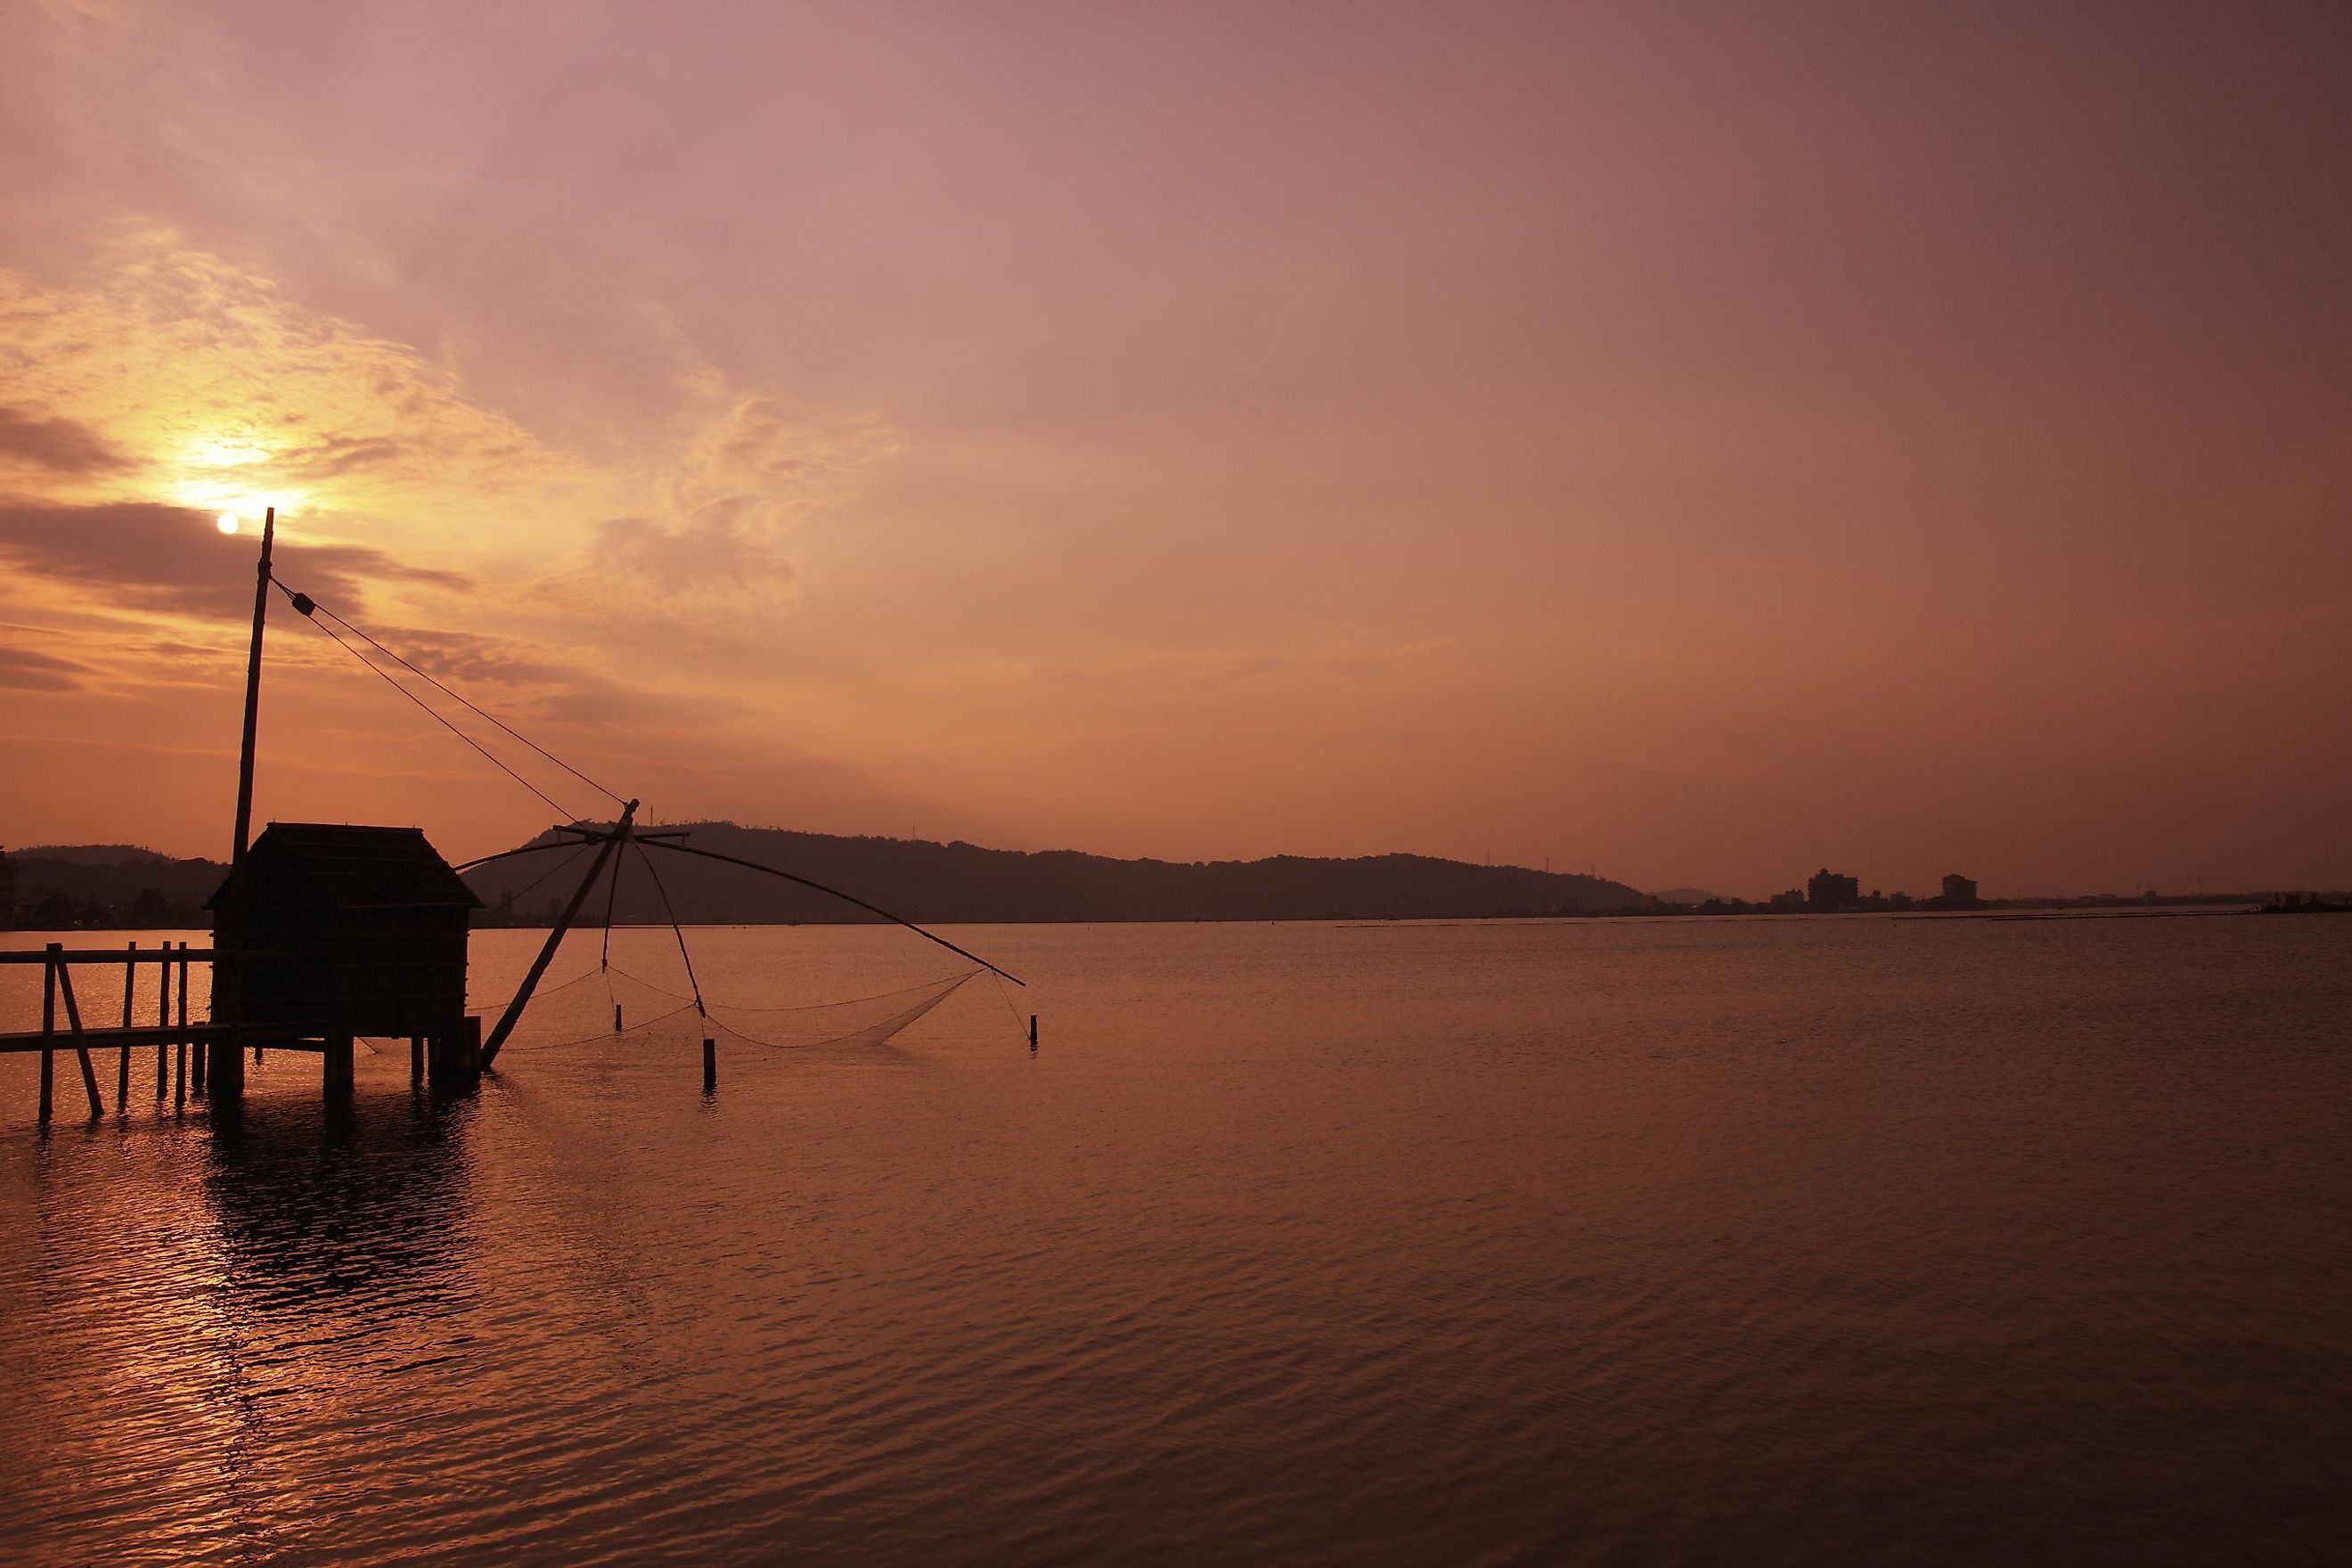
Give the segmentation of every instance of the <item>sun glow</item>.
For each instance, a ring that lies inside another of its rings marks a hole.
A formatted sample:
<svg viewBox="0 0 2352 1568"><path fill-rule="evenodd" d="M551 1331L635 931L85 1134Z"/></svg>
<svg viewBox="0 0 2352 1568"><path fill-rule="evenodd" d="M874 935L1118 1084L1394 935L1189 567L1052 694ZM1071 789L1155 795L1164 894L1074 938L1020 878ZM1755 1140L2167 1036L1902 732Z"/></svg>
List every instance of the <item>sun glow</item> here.
<svg viewBox="0 0 2352 1568"><path fill-rule="evenodd" d="M234 534L238 531L240 524L238 517L234 512L224 512L216 520L216 526L222 534Z"/></svg>

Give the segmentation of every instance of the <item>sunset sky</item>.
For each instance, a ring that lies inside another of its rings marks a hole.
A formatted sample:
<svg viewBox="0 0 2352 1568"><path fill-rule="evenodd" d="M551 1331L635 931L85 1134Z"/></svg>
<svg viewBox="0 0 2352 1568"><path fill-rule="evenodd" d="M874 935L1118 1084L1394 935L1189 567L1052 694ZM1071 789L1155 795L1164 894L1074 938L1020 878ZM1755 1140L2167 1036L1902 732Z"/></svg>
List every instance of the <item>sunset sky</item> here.
<svg viewBox="0 0 2352 1568"><path fill-rule="evenodd" d="M1915 893L1959 869L1990 892L2352 885L2352 8L2140 5L154 5L92 1L0 10L0 837L226 855L258 508L282 507L280 574L662 816L1184 858L1419 851L1761 896L1827 864ZM551 816L278 605L264 702L258 817L419 823L452 858L518 842Z"/></svg>

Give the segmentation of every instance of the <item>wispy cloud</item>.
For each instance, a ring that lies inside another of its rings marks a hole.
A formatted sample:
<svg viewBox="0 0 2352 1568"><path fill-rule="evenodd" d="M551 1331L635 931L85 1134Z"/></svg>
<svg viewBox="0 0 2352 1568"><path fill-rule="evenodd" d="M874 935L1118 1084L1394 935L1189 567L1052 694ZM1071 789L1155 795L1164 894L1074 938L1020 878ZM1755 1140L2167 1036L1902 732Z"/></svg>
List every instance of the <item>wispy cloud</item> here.
<svg viewBox="0 0 2352 1568"><path fill-rule="evenodd" d="M0 647L0 687L30 691L60 691L77 689L83 685L88 668L75 661L35 650Z"/></svg>
<svg viewBox="0 0 2352 1568"><path fill-rule="evenodd" d="M0 552L19 571L66 585L101 605L205 618L234 618L249 611L251 541L223 536L206 513L144 501L58 506L0 501ZM469 584L461 574L408 564L365 547L288 542L279 559L279 577L351 605L362 601L368 583L406 581L460 590Z"/></svg>

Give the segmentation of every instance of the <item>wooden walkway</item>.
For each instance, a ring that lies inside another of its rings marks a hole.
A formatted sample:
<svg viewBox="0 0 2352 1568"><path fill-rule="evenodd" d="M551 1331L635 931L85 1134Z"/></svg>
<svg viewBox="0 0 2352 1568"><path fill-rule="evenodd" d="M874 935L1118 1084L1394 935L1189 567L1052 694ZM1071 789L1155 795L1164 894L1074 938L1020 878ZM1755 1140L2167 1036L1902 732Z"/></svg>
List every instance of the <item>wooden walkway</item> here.
<svg viewBox="0 0 2352 1568"><path fill-rule="evenodd" d="M232 1025L191 1019L189 976L192 963L218 963L221 950L165 942L146 950L134 942L122 948L70 948L53 942L39 950L0 951L0 964L42 964L45 968L41 1029L0 1033L0 1055L39 1053L38 1119L44 1126L53 1118L56 1052L72 1051L93 1120L105 1114L92 1051L115 1050L117 1110L130 1108L132 1049L155 1048L155 1101L170 1097L177 1110L190 1095L205 1096L208 1058L225 1099L241 1097L244 1049L291 1049L323 1057L322 1086L331 1096L352 1088L353 1037L300 1024L255 1022ZM429 1060L436 1086L459 1086L478 1079L481 1020L470 1016L462 1034L410 1039L412 1082L424 1082ZM121 1021L104 1026L85 1019L73 979L76 964L121 968ZM141 998L140 971L151 966L158 975L152 993L152 1024L136 1021L151 1009Z"/></svg>

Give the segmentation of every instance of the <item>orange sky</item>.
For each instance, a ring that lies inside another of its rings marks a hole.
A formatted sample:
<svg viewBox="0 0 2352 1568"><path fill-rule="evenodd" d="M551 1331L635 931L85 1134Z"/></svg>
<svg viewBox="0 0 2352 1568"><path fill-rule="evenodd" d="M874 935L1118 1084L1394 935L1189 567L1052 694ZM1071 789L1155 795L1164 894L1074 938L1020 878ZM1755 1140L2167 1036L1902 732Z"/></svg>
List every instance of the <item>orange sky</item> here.
<svg viewBox="0 0 2352 1568"><path fill-rule="evenodd" d="M85 0L0 12L0 837L226 853L252 536L221 537L218 511L284 506L282 573L663 816L1184 858L1415 850L1762 895L1826 863L1914 892L1958 868L1993 891L2352 884L2352 15L2341 7L938 5L176 6ZM294 618L280 615L264 711L261 816L420 822L454 856L515 842L549 816Z"/></svg>

